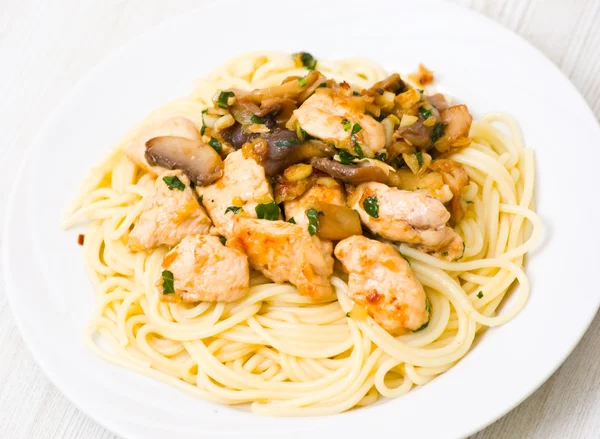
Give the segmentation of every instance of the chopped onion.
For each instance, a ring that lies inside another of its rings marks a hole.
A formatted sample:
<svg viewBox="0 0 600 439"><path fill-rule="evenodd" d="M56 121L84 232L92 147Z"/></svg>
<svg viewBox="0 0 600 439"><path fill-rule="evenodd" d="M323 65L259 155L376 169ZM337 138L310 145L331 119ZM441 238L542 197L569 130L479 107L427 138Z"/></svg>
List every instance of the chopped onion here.
<svg viewBox="0 0 600 439"><path fill-rule="evenodd" d="M418 119L418 117L405 114L403 114L400 123L400 127L404 127L413 125Z"/></svg>

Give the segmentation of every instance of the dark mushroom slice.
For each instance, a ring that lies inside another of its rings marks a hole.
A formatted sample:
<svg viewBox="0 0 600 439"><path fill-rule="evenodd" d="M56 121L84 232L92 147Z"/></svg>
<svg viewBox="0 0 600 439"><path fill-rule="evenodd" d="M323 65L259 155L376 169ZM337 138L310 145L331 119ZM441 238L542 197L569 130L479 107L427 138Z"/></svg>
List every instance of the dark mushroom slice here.
<svg viewBox="0 0 600 439"><path fill-rule="evenodd" d="M366 91L366 94L370 96L374 96L378 94L383 94L384 91L388 91L397 94L408 90L406 85L397 72L391 75L376 83Z"/></svg>
<svg viewBox="0 0 600 439"><path fill-rule="evenodd" d="M439 93L436 93L436 94L424 96L425 99L434 107L440 112L446 110L449 106L447 101L443 94Z"/></svg>
<svg viewBox="0 0 600 439"><path fill-rule="evenodd" d="M313 70L303 78L294 78L277 86L254 90L243 98L250 102L260 103L264 100L274 98L283 98L297 100L300 95L317 81L322 76L320 72Z"/></svg>
<svg viewBox="0 0 600 439"><path fill-rule="evenodd" d="M294 164L308 161L315 157L330 157L335 155L335 148L321 141L315 139L307 141L303 141L299 139L294 131L283 129L276 129L268 133L261 134L252 140L251 143L246 143L243 148L246 157L252 156L262 165L267 176L271 177L281 173L288 167Z"/></svg>
<svg viewBox="0 0 600 439"><path fill-rule="evenodd" d="M313 167L326 173L332 177L343 181L344 183L357 184L365 182L374 182L387 183L388 179L387 175L380 167L369 165L365 166L357 165L346 165L336 161L325 158L314 158L310 161Z"/></svg>
<svg viewBox="0 0 600 439"><path fill-rule="evenodd" d="M217 152L210 146L198 140L193 140L181 137L170 136L154 137L146 142L146 146L145 157L148 163L153 166L159 166L168 169L176 169L180 170L194 183L199 186L205 186L211 184L223 175L223 161Z"/></svg>

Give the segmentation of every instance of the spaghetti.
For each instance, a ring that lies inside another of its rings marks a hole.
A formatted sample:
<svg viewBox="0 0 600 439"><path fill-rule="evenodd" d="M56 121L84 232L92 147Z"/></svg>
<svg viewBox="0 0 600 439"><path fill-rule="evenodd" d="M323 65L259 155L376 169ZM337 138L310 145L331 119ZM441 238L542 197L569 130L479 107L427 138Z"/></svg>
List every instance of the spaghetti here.
<svg viewBox="0 0 600 439"><path fill-rule="evenodd" d="M523 269L524 256L539 240L543 226L533 210L534 170L533 151L525 147L517 123L506 114L494 113L486 115L471 125L471 144L450 156L466 169L470 182L461 192L466 214L455 228L465 242L464 257L456 262L446 262L403 244L398 248L409 261L431 304L431 320L424 330L395 337L386 332L370 316L348 314L354 309L343 274L331 278L338 300L315 304L288 284L277 284L254 272L248 296L236 302L164 303L155 286L167 248L162 247L149 252L132 252L126 245L129 231L143 210L143 198L151 190L156 176L140 169L124 155L123 147L147 125L172 116L183 116L202 126L202 110L210 105L215 91L229 88L254 89L280 84L285 77L306 74L284 53L255 53L235 58L197 83L191 95L165 105L127 133L100 165L93 169L69 211L64 227L89 219L90 223L84 246L85 258L96 293L96 306L86 331L86 341L95 354L110 362L174 385L201 398L223 404L249 403L255 413L278 416L331 414L374 403L381 397L395 398L447 371L467 353L479 331L508 322L526 305L530 285ZM318 68L325 76L365 88L386 76L381 67L365 59L349 59L333 62L319 61ZM497 315L498 309L515 279L520 285L507 309Z"/></svg>

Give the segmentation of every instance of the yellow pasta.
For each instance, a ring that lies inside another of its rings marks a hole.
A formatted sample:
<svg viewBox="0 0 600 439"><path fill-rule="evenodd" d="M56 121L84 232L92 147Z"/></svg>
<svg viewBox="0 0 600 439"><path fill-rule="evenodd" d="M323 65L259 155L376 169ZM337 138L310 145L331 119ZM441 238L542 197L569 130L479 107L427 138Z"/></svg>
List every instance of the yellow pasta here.
<svg viewBox="0 0 600 439"><path fill-rule="evenodd" d="M298 294L294 286L272 283L254 273L249 294L238 302L186 304L161 302L155 285L166 247L149 252L132 252L125 246L129 230L142 211L142 197L149 191L156 177L139 169L123 154L123 146L148 124L173 116L184 116L201 126L201 111L210 105L215 90L233 87L250 89L276 85L289 75L305 75L305 69L296 67L288 53L254 53L236 57L198 82L189 97L178 99L155 111L123 137L108 156L86 179L64 222L65 228L87 219L91 223L85 238L84 254L96 292L96 307L86 330L86 340L93 352L107 361L174 385L201 398L223 404L250 404L255 413L280 416L321 415L336 413L376 402L380 397L397 398L451 368L468 352L479 330L509 322L526 304L530 287L523 268L523 258L539 241L543 226L534 211L534 152L524 147L518 124L508 115L493 112L474 122L471 129L472 143L450 157L465 167L471 183L463 189L463 201L467 214L455 229L465 241L465 256L458 262L446 262L402 244L398 249L406 256L430 299L432 314L428 327L420 331L395 337L386 332L371 317L359 318L346 317L353 305L347 294L347 285L341 276L332 279L338 299L333 302L314 304ZM372 61L347 58L337 62L319 61L319 70L326 76L364 88L385 77L385 71ZM515 280L521 285L502 314L495 312Z"/></svg>

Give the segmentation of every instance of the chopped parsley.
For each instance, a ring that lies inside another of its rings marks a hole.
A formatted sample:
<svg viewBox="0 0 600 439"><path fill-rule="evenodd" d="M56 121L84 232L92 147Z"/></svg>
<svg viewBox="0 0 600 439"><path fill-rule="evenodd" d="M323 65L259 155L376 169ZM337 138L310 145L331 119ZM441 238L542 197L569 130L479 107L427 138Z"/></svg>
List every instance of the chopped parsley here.
<svg viewBox="0 0 600 439"><path fill-rule="evenodd" d="M202 111L202 125L201 130L200 132L202 136L205 134L205 131L207 127L205 124L204 120L204 116L207 112L207 109L206 109Z"/></svg>
<svg viewBox="0 0 600 439"><path fill-rule="evenodd" d="M346 132L350 131L351 127L352 127L352 123L346 119L342 119L341 124Z"/></svg>
<svg viewBox="0 0 600 439"><path fill-rule="evenodd" d="M274 201L269 202L271 203L259 204L255 207L255 211L259 219L265 219L269 220L274 221L279 219L280 211L278 206Z"/></svg>
<svg viewBox="0 0 600 439"><path fill-rule="evenodd" d="M222 145L220 141L213 137L212 136L208 143L209 145L215 149L215 151L220 152L222 149Z"/></svg>
<svg viewBox="0 0 600 439"><path fill-rule="evenodd" d="M361 96L361 93L357 91L353 91L353 96Z"/></svg>
<svg viewBox="0 0 600 439"><path fill-rule="evenodd" d="M376 154L374 158L377 160L384 162L387 160L387 152L385 151L380 151L380 152Z"/></svg>
<svg viewBox="0 0 600 439"><path fill-rule="evenodd" d="M306 77L300 77L302 78L298 78L298 82L300 86L301 87L305 87L307 83L307 81Z"/></svg>
<svg viewBox="0 0 600 439"><path fill-rule="evenodd" d="M340 150L338 154L340 163L345 164L345 165L349 164L353 161L355 157L347 151L345 150Z"/></svg>
<svg viewBox="0 0 600 439"><path fill-rule="evenodd" d="M257 124L264 124L264 120L260 117L256 115L252 115L250 119L252 123Z"/></svg>
<svg viewBox="0 0 600 439"><path fill-rule="evenodd" d="M484 296L482 291L479 291L477 295L477 297L480 299L484 297L482 296Z"/></svg>
<svg viewBox="0 0 600 439"><path fill-rule="evenodd" d="M432 114L431 110L429 110L421 106L418 110L420 114L423 118L425 120L427 120Z"/></svg>
<svg viewBox="0 0 600 439"><path fill-rule="evenodd" d="M300 144L303 142L299 139L295 140L279 140L274 142L274 145L278 147L288 147L294 145Z"/></svg>
<svg viewBox="0 0 600 439"><path fill-rule="evenodd" d="M473 204L473 201L469 200L468 201L467 199L466 204Z"/></svg>
<svg viewBox="0 0 600 439"><path fill-rule="evenodd" d="M228 99L235 96L234 92L230 91L222 91L219 95L217 102L218 107L225 109L229 108L228 107Z"/></svg>
<svg viewBox="0 0 600 439"><path fill-rule="evenodd" d="M302 62L303 66L309 70L313 70L316 68L317 62L317 61L310 53L306 52L300 52L292 55L295 57L299 56L301 62Z"/></svg>
<svg viewBox="0 0 600 439"><path fill-rule="evenodd" d="M219 239L223 245L225 245L227 240L226 239L224 236L219 236Z"/></svg>
<svg viewBox="0 0 600 439"><path fill-rule="evenodd" d="M413 332L417 332L422 330L426 328L429 324L431 319L430 317L429 320L426 322L420 327L413 331ZM425 310L429 313L431 312L431 304L428 298L426 298Z"/></svg>
<svg viewBox="0 0 600 439"><path fill-rule="evenodd" d="M324 82L320 83L317 87L318 88L326 87L326 83Z"/></svg>
<svg viewBox="0 0 600 439"><path fill-rule="evenodd" d="M299 130L300 134L299 138L301 139L299 140L309 140L314 138L308 134L305 130L300 127Z"/></svg>
<svg viewBox="0 0 600 439"><path fill-rule="evenodd" d="M347 318L350 318L350 312L348 312L345 314Z"/></svg>
<svg viewBox="0 0 600 439"><path fill-rule="evenodd" d="M238 206L230 206L228 207L227 207L224 213L226 214L229 212L233 212L234 215L238 213L243 210L243 208Z"/></svg>
<svg viewBox="0 0 600 439"><path fill-rule="evenodd" d="M358 156L360 158L364 158L364 153L360 145L356 142L354 144L354 150Z"/></svg>
<svg viewBox="0 0 600 439"><path fill-rule="evenodd" d="M448 256L448 252L443 252L442 255L443 257Z"/></svg>
<svg viewBox="0 0 600 439"><path fill-rule="evenodd" d="M357 123L355 123L352 128L352 130L351 134L354 135L361 131L362 130L362 126Z"/></svg>
<svg viewBox="0 0 600 439"><path fill-rule="evenodd" d="M442 136L447 125L443 123L439 122L436 122L432 129L431 136L431 143L432 145L439 140Z"/></svg>
<svg viewBox="0 0 600 439"><path fill-rule="evenodd" d="M414 153L414 154L417 160L419 167L422 167L424 163L422 153L421 151L418 151Z"/></svg>
<svg viewBox="0 0 600 439"><path fill-rule="evenodd" d="M423 95L424 91L423 89L417 89L418 92L422 95Z"/></svg>
<svg viewBox="0 0 600 439"><path fill-rule="evenodd" d="M307 226L308 231L311 236L317 233L318 227L318 216L323 214L324 213L320 212L313 208L306 210L306 216L308 217L309 223L308 228Z"/></svg>
<svg viewBox="0 0 600 439"><path fill-rule="evenodd" d="M368 215L369 215L374 218L378 218L379 216L379 206L377 197L373 196L371 196L364 199L363 203L363 207Z"/></svg>
<svg viewBox="0 0 600 439"><path fill-rule="evenodd" d="M168 270L164 270L162 273L162 277L163 285L162 283L163 290L163 294L173 294L175 293L174 286L174 277L172 272Z"/></svg>
<svg viewBox="0 0 600 439"><path fill-rule="evenodd" d="M170 190L177 189L181 191L184 191L185 187L184 183L176 176L166 176L162 179Z"/></svg>
<svg viewBox="0 0 600 439"><path fill-rule="evenodd" d="M287 222L293 224L297 224L294 218L293 217L289 219L288 218Z"/></svg>

